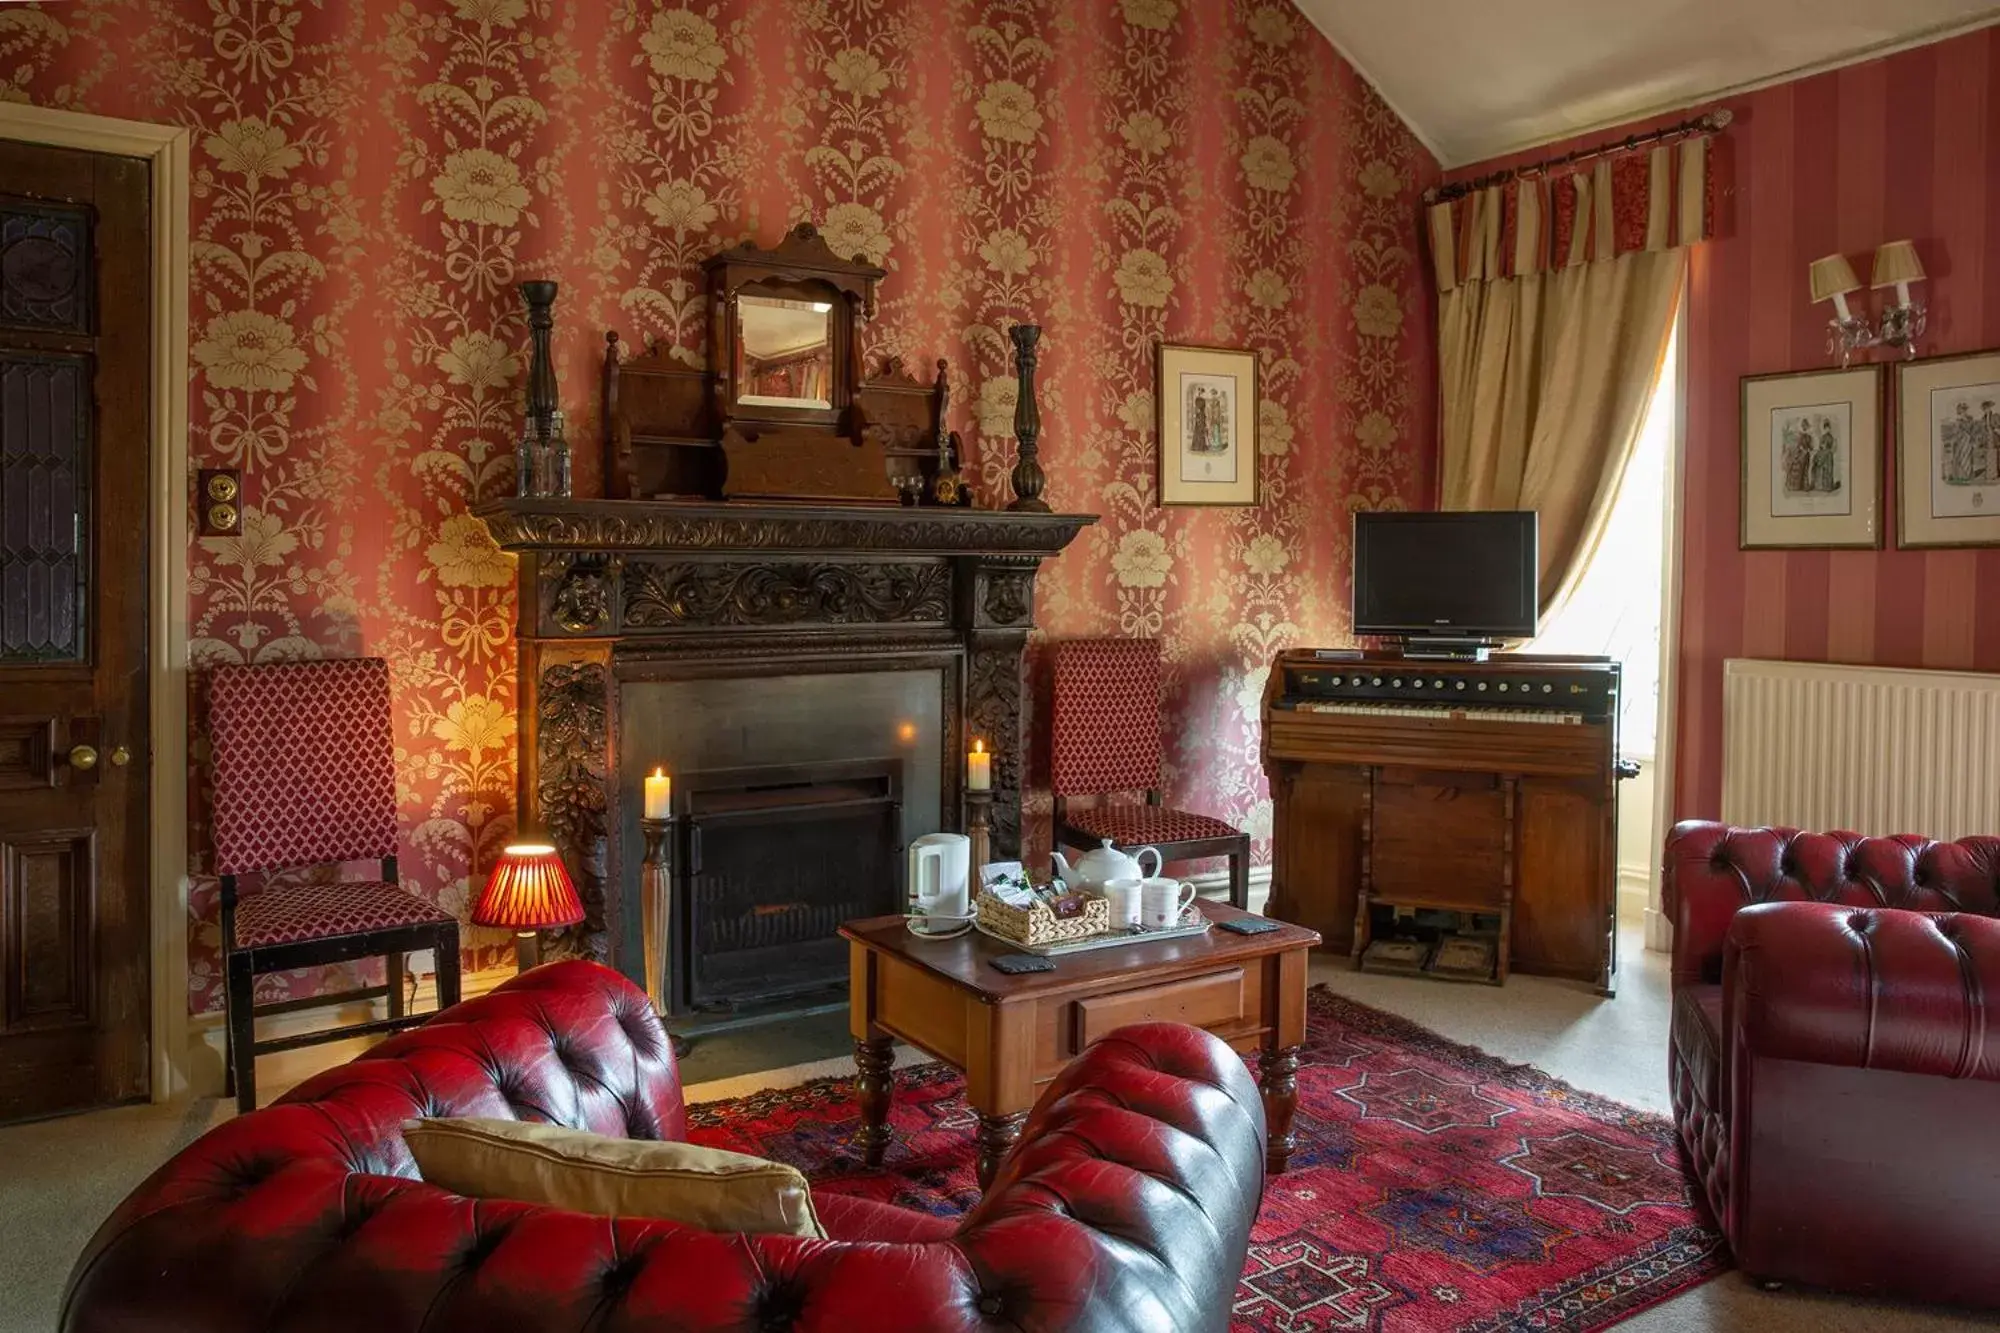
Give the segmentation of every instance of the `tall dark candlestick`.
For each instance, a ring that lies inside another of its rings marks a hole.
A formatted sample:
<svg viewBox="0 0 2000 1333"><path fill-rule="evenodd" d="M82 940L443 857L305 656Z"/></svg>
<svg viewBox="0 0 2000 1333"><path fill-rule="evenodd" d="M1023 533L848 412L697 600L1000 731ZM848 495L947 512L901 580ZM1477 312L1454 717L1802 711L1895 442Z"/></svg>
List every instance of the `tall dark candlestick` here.
<svg viewBox="0 0 2000 1333"><path fill-rule="evenodd" d="M529 372L526 390L526 422L518 457L517 494L525 496L570 494L568 451L563 436L551 347L553 320L552 309L559 285L552 281L532 280L520 283L518 289L527 308L531 343Z"/></svg>
<svg viewBox="0 0 2000 1333"><path fill-rule="evenodd" d="M1049 513L1050 506L1040 498L1046 479L1037 459L1037 442L1040 426L1034 383L1037 343L1042 331L1038 325L1016 324L1009 331L1016 350L1018 390L1014 427L1018 443L1018 458L1011 475L1011 486L1016 498L1007 506L1010 511Z"/></svg>

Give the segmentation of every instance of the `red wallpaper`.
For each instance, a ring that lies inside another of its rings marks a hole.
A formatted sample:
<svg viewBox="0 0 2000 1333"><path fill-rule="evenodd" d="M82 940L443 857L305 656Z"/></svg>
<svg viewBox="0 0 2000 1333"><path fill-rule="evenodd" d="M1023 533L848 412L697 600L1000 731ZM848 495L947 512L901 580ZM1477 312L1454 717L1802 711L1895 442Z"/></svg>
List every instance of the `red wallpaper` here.
<svg viewBox="0 0 2000 1333"><path fill-rule="evenodd" d="M465 509L510 487L524 335L515 281L558 279L559 373L585 495L598 486L596 368L604 328L699 348L703 325L695 262L745 235L771 242L801 216L891 269L869 351L947 358L984 503L1001 493L1013 406L1004 330L1023 317L1042 322L1043 448L1053 503L1104 517L1042 580L1041 621L1051 633L1158 635L1171 674L1168 761L1174 798L1269 832L1269 805L1254 754L1262 666L1283 646L1344 639L1350 509L1416 503L1430 493L1435 371L1416 205L1435 163L1285 0L720 0L403 0L82 0L0 10L0 96L194 129L194 460L246 469L246 534L191 549L191 617L198 663L379 652L394 662L405 875L454 907L513 826L514 678L510 568ZM1160 510L1153 499L1153 343L1161 338L1257 348L1263 358L1263 506L1254 510ZM195 886L191 1004L218 1005L212 881ZM475 964L501 957L505 936L473 933ZM274 996L315 983L274 977Z"/></svg>
<svg viewBox="0 0 2000 1333"><path fill-rule="evenodd" d="M1675 816L1714 817L1720 810L1722 661L1739 656L1913 667L2000 670L2000 551L1738 551L1740 376L1829 365L1824 346L1825 308L1810 303L1806 268L1812 259L1840 250L1855 258L1861 272L1880 241L1913 237L1930 279L1918 289L1930 310L1924 353L1947 354L2000 346L2000 29L1990 29L1726 100L1737 120L1718 142L1718 236L1693 250L1688 318L1683 591ZM1655 121L1589 135L1533 154L1616 138ZM1888 514L1894 513L1894 471L1885 452ZM1505 162L1473 165L1452 175L1477 175Z"/></svg>

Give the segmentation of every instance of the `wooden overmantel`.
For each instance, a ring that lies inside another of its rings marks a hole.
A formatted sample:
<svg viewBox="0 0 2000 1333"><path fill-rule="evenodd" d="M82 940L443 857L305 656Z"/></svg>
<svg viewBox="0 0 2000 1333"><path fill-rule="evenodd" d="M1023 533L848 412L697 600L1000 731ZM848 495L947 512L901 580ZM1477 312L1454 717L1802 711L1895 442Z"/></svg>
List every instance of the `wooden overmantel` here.
<svg viewBox="0 0 2000 1333"><path fill-rule="evenodd" d="M720 674L827 662L892 664L917 657L949 663L957 688L946 709L945 822L957 825L967 737L984 737L994 751L993 844L999 858L1019 854L1021 766L1029 726L1022 674L1038 565L1066 547L1096 516L925 507L509 498L475 508L500 547L518 555L518 639L520 651L519 808L521 825L545 832L565 854L585 901L586 921L561 948L611 962L622 934L622 885L636 882L637 867L621 867L617 755L619 680L631 673Z"/></svg>

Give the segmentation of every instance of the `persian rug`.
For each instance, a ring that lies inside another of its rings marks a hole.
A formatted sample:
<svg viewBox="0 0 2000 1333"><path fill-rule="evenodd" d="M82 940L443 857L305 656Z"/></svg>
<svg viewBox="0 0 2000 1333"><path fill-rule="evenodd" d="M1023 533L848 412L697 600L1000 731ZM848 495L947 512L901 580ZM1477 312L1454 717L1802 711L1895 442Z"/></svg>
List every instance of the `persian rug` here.
<svg viewBox="0 0 2000 1333"><path fill-rule="evenodd" d="M1315 987L1298 1077L1297 1148L1287 1172L1269 1182L1238 1291L1232 1328L1240 1333L1320 1333L1336 1329L1418 1333L1600 1329L1708 1279L1729 1266L1722 1240L1700 1213L1681 1168L1670 1122L1574 1088L1531 1067L1515 1065ZM941 1064L898 1070L891 1120L896 1136L882 1169L867 1169L849 1143L858 1123L852 1079L831 1079L691 1107L691 1139L797 1165L819 1191L858 1194L941 1215L958 1215L976 1202L972 1116L958 1075Z"/></svg>

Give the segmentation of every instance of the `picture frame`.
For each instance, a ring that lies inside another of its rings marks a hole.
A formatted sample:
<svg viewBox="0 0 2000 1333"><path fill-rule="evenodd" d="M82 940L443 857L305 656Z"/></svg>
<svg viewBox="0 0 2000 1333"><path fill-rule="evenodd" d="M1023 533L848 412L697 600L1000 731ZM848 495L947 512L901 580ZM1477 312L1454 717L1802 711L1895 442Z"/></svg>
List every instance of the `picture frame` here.
<svg viewBox="0 0 2000 1333"><path fill-rule="evenodd" d="M1255 351L1161 342L1158 349L1156 392L1156 479L1159 504L1191 506L1256 506L1260 501L1258 430L1260 367Z"/></svg>
<svg viewBox="0 0 2000 1333"><path fill-rule="evenodd" d="M1740 381L1740 549L1875 549L1883 545L1882 502L1884 441L1883 366L1865 366L1745 376Z"/></svg>
<svg viewBox="0 0 2000 1333"><path fill-rule="evenodd" d="M2000 349L1904 361L1896 367L1897 547L1906 549L2000 546Z"/></svg>

